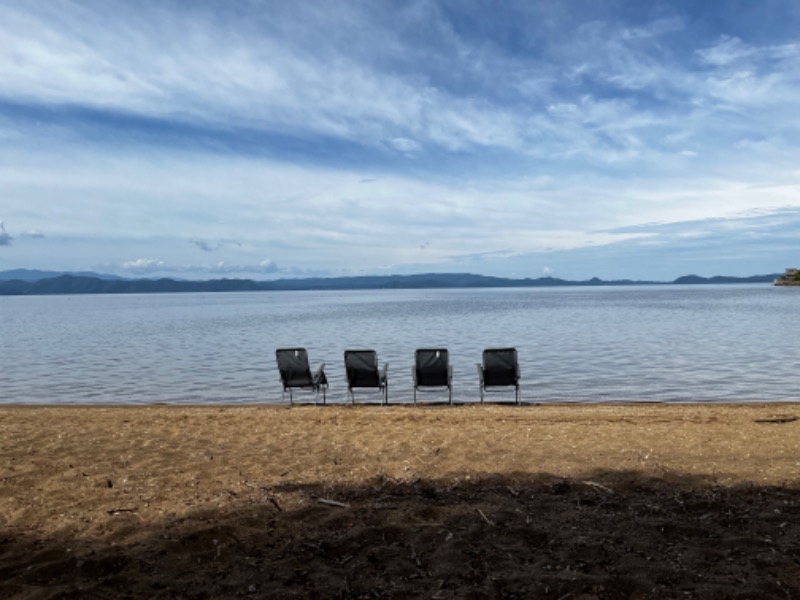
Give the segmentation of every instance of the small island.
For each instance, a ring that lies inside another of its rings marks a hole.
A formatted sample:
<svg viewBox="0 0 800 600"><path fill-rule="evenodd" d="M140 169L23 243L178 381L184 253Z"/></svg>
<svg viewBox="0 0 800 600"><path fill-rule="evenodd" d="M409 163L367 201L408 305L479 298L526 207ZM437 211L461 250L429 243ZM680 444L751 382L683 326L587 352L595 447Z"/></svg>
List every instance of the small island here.
<svg viewBox="0 0 800 600"><path fill-rule="evenodd" d="M794 268L786 268L784 274L784 275L774 280L774 285L779 286L800 286L800 269Z"/></svg>

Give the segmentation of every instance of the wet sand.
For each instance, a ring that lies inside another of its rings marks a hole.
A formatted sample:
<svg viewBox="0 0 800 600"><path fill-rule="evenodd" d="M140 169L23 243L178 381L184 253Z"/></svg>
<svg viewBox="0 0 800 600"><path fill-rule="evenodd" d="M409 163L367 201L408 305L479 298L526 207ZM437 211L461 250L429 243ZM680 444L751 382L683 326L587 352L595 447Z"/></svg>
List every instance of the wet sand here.
<svg viewBox="0 0 800 600"><path fill-rule="evenodd" d="M800 404L755 405L361 406L275 406L0 407L0 598L411 598L800 598Z"/></svg>

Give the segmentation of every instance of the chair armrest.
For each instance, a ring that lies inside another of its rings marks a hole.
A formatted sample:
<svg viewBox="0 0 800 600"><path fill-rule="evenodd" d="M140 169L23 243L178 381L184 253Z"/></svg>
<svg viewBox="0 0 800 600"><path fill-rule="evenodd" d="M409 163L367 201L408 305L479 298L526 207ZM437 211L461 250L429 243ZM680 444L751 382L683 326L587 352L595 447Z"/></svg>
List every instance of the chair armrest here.
<svg viewBox="0 0 800 600"><path fill-rule="evenodd" d="M484 379L484 373L483 368L481 364L476 364L477 370L479 375L479 379L482 386Z"/></svg>
<svg viewBox="0 0 800 600"><path fill-rule="evenodd" d="M387 362L388 363L384 363L383 368L381 375L381 377L385 382L386 378L387 380L389 363Z"/></svg>
<svg viewBox="0 0 800 600"><path fill-rule="evenodd" d="M411 368L414 387L418 386L417 385L417 370L416 366L412 366Z"/></svg>
<svg viewBox="0 0 800 600"><path fill-rule="evenodd" d="M313 377L313 380L316 385L327 385L327 378L324 372L325 363L321 363Z"/></svg>
<svg viewBox="0 0 800 600"><path fill-rule="evenodd" d="M453 370L452 365L448 365L447 379L448 383L448 387L451 385L452 381L452 374Z"/></svg>

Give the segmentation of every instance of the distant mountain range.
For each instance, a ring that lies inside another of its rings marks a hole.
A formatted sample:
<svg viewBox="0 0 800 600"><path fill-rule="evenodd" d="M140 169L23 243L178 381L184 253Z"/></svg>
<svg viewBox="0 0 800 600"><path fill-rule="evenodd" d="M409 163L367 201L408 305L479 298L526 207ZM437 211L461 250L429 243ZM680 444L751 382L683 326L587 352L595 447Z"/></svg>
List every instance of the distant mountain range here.
<svg viewBox="0 0 800 600"><path fill-rule="evenodd" d="M0 295L102 294L205 292L316 290L368 290L391 289L549 287L566 286L610 286L690 284L771 283L781 275L776 274L741 277L716 276L709 278L692 275L680 277L670 282L623 280L606 281L596 278L579 281L572 281L551 277L516 279L469 274L436 273L408 275L365 276L322 278L284 279L269 281L257 281L246 279L217 279L201 281L190 281L170 279L130 279L94 273L65 273L19 269L0 272Z"/></svg>
<svg viewBox="0 0 800 600"><path fill-rule="evenodd" d="M0 281L5 281L16 280L28 282L33 282L45 279L57 277L63 275L71 275L89 277L107 280L123 280L123 277L112 275L100 274L93 272L75 272L49 271L25 269L15 269L13 270L0 271Z"/></svg>

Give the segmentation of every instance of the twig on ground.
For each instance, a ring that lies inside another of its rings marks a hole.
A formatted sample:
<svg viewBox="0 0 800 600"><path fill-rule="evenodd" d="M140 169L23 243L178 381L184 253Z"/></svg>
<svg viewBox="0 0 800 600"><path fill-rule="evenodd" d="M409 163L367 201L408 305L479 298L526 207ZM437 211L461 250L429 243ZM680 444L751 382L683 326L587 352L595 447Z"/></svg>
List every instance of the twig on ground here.
<svg viewBox="0 0 800 600"><path fill-rule="evenodd" d="M349 504L330 499L323 498L319 498L317 502L326 505L344 508L350 508Z"/></svg>
<svg viewBox="0 0 800 600"><path fill-rule="evenodd" d="M113 515L121 513L133 513L137 512L138 508L116 508L118 509L113 509L105 511L110 515Z"/></svg>
<svg viewBox="0 0 800 600"><path fill-rule="evenodd" d="M610 494L614 494L614 490L608 487L593 481L588 480L581 482L586 485L605 492Z"/></svg>
<svg viewBox="0 0 800 600"><path fill-rule="evenodd" d="M784 416L780 417L762 419L758 419L754 420L755 423L764 424L780 424L793 422L798 420L798 417L794 416Z"/></svg>
<svg viewBox="0 0 800 600"><path fill-rule="evenodd" d="M486 522L488 524L491 526L494 526L494 523L490 520L487 517L479 507L477 511Z"/></svg>

